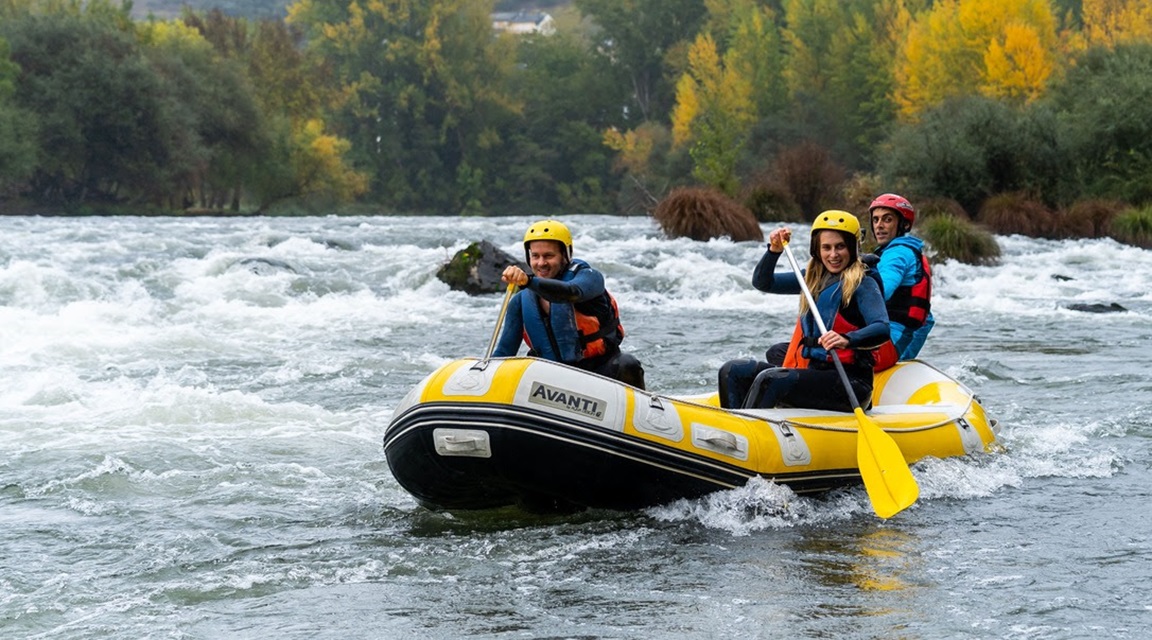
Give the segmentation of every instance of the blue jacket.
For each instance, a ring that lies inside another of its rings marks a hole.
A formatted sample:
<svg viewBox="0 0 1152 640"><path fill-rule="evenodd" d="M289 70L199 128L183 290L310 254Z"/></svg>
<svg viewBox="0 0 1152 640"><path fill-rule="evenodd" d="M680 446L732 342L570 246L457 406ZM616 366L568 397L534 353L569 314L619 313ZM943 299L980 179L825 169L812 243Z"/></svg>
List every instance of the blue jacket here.
<svg viewBox="0 0 1152 640"><path fill-rule="evenodd" d="M876 251L880 258L876 268L882 282L884 299L888 302L900 287L909 287L918 281L921 268L916 251L923 252L924 243L921 239L908 235L903 235L895 238ZM901 360L909 360L917 357L934 325L934 315L929 311L922 326L912 329L896 319L890 321L891 337Z"/></svg>
<svg viewBox="0 0 1152 640"><path fill-rule="evenodd" d="M898 287L911 285L917 283L920 266L916 252L923 252L924 243L921 239L908 235L903 235L895 238L882 247L876 252L881 258L876 267L880 277L885 301L889 300ZM903 247L909 250L894 250Z"/></svg>

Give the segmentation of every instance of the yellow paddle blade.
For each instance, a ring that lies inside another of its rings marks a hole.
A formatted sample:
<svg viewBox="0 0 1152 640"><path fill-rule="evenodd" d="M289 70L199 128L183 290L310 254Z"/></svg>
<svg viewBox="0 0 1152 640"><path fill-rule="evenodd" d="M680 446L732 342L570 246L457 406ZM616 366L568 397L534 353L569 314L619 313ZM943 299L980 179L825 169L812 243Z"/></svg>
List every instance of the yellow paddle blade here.
<svg viewBox="0 0 1152 640"><path fill-rule="evenodd" d="M857 456L860 472L875 513L886 520L914 503L919 496L919 487L909 468L903 455L895 441L865 414L861 408L855 407L855 413L859 422Z"/></svg>

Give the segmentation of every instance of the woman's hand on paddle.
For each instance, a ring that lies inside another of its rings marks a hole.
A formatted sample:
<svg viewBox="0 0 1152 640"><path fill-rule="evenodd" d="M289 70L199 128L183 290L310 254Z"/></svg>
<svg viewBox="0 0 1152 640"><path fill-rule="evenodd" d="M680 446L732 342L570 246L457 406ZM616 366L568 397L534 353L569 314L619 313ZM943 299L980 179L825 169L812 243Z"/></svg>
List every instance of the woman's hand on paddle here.
<svg viewBox="0 0 1152 640"><path fill-rule="evenodd" d="M828 331L818 339L819 345L827 351L834 349L846 349L849 345L849 341L845 336L833 331Z"/></svg>
<svg viewBox="0 0 1152 640"><path fill-rule="evenodd" d="M518 286L523 287L528 284L529 278L527 274L520 267L513 265L506 268L502 274L502 281L509 284L514 284Z"/></svg>
<svg viewBox="0 0 1152 640"><path fill-rule="evenodd" d="M785 244L789 242L791 238L791 231L785 227L780 227L770 232L769 237L769 251L776 253L782 253Z"/></svg>

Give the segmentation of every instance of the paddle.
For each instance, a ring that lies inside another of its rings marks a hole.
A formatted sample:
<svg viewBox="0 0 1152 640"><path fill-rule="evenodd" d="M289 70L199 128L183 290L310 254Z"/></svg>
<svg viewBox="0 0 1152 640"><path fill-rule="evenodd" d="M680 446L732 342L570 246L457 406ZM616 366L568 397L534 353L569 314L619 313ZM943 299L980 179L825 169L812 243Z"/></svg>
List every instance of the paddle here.
<svg viewBox="0 0 1152 640"><path fill-rule="evenodd" d="M879 517L887 519L914 503L918 497L919 489L903 455L895 441L873 421L865 415L855 395L838 354L835 350L830 350L832 359L859 423L857 450L857 461L864 484L874 510ZM804 279L799 266L787 243L784 243L784 250L822 335L828 331L819 313L813 296Z"/></svg>
<svg viewBox="0 0 1152 640"><path fill-rule="evenodd" d="M494 331L485 355L481 362L487 362L491 357L497 343L499 335L501 331L509 303L516 288L515 284L509 282L497 320Z"/></svg>

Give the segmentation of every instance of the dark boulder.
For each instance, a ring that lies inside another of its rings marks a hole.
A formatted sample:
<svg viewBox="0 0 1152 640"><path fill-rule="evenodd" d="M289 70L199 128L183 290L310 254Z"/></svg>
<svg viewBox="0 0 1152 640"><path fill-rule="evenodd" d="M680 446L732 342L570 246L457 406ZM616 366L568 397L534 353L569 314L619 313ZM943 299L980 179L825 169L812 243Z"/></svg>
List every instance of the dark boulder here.
<svg viewBox="0 0 1152 640"><path fill-rule="evenodd" d="M281 260L269 258L243 258L233 263L229 268L242 268L255 274L262 276L272 275L285 272L295 274L299 272L290 264Z"/></svg>
<svg viewBox="0 0 1152 640"><path fill-rule="evenodd" d="M1093 313L1103 313L1124 312L1128 311L1126 308L1116 303L1105 304L1099 303L1085 304L1083 303L1069 304L1066 308L1072 310Z"/></svg>
<svg viewBox="0 0 1152 640"><path fill-rule="evenodd" d="M522 263L489 242L485 240L473 243L456 253L450 261L441 267L437 274L438 278L449 285L454 290L461 290L471 295L478 295L505 291L506 286L501 280L501 275L506 267L519 264L523 267Z"/></svg>

